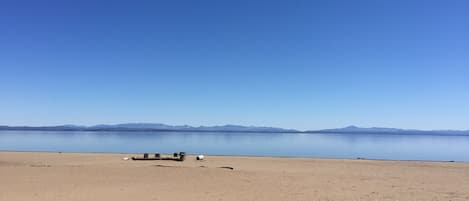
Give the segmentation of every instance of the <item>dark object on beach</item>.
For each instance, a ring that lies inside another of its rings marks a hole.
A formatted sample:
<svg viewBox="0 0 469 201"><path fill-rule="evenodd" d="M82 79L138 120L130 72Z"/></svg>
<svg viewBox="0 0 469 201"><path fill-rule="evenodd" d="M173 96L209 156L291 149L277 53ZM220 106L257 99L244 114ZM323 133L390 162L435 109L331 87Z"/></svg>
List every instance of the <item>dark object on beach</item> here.
<svg viewBox="0 0 469 201"><path fill-rule="evenodd" d="M179 161L184 161L185 159L185 157L186 153L184 152L180 152L179 155Z"/></svg>
<svg viewBox="0 0 469 201"><path fill-rule="evenodd" d="M160 165L154 165L157 167L177 167L175 166L161 165Z"/></svg>
<svg viewBox="0 0 469 201"><path fill-rule="evenodd" d="M227 166L223 166L221 167L217 167L220 168L233 170L235 169L232 167Z"/></svg>
<svg viewBox="0 0 469 201"><path fill-rule="evenodd" d="M184 152L178 152L180 153L175 153L174 152L173 157L160 157L162 156L158 153L154 155L156 156L152 158L148 157L148 153L144 153L143 157L133 157L130 159L135 160L169 160L180 161L184 161L186 153Z"/></svg>

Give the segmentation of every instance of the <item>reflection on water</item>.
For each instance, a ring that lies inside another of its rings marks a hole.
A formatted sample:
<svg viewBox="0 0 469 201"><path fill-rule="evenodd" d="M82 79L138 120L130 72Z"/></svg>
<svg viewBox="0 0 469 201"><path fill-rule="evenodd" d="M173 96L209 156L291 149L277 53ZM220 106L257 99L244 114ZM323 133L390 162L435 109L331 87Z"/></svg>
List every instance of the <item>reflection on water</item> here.
<svg viewBox="0 0 469 201"><path fill-rule="evenodd" d="M359 157L377 159L416 160L469 161L469 136L440 136L418 135L383 135L361 134L302 134L260 133L231 133L217 132L211 133L189 132L79 132L57 131L0 131L0 150L31 151L95 152L139 153L146 152L151 152L169 153L183 151L194 154L233 155L268 156L315 157L340 158L355 158Z"/></svg>

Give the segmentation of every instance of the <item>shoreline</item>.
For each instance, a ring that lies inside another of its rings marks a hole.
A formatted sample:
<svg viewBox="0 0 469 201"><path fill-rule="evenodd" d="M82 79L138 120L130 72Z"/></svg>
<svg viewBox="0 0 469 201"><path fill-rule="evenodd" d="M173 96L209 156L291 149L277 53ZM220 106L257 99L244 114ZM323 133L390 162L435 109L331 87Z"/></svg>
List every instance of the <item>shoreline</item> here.
<svg viewBox="0 0 469 201"><path fill-rule="evenodd" d="M308 159L331 160L353 160L376 161L381 161L386 162L384 161L405 162L417 162L440 163L462 163L469 164L469 161L456 161L452 160L448 161L438 160L412 160L390 159L368 158L361 157L351 158L344 158L322 157L309 157L297 156L299 157L293 156L277 156L255 155L231 155L209 154L201 154L206 156L227 157L239 157L262 158L275 158L298 159ZM68 154L66 153L77 154L118 154L137 155L139 156L146 152L137 153L117 152L78 152L70 151L72 152L66 151L33 151L25 150L27 151L15 150L0 150L0 153L4 152L5 153L17 153L15 152L22 153L61 153ZM166 155L170 155L176 152L167 153L159 152L158 153ZM200 154L187 153L188 156L195 156ZM153 153L147 152L150 154L155 154Z"/></svg>

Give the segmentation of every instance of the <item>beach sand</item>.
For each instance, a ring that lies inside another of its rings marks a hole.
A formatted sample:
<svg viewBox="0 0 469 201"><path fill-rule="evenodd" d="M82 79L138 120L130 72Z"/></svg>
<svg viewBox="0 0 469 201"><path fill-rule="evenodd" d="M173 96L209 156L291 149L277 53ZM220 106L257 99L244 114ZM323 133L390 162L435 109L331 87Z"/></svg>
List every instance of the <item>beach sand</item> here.
<svg viewBox="0 0 469 201"><path fill-rule="evenodd" d="M131 154L52 153L26 152L0 152L0 201L33 201L37 200L50 201L161 201L177 200L182 201L198 201L225 200L240 201L257 200L261 201L338 200L398 200L402 201L459 200L469 200L469 163L396 161L324 159L296 158L207 156L205 161L196 161L194 156L188 156L185 162L167 161L143 161L121 160L125 157L136 156ZM218 167L232 167L232 170Z"/></svg>

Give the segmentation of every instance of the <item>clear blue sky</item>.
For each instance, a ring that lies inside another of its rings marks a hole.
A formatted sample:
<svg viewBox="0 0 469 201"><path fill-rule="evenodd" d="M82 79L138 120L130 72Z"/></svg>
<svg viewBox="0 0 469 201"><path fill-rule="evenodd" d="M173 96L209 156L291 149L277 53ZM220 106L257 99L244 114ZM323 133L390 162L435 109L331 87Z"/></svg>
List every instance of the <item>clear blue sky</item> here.
<svg viewBox="0 0 469 201"><path fill-rule="evenodd" d="M19 1L0 2L0 125L35 125L120 123L125 122L157 122L171 124L208 125L232 124L273 126L305 130L338 127L350 125L432 129L469 129L469 1L347 1L289 1L193 0L181 1Z"/></svg>

